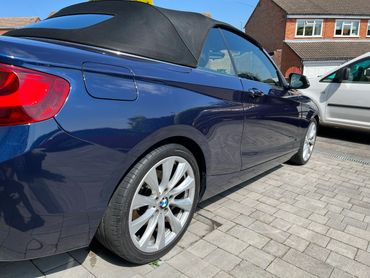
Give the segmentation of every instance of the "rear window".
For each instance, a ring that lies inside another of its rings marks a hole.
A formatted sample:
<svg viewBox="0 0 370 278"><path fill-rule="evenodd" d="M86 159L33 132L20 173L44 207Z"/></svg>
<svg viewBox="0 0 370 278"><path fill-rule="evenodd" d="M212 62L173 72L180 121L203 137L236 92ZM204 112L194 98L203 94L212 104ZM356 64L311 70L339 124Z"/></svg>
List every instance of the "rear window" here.
<svg viewBox="0 0 370 278"><path fill-rule="evenodd" d="M80 29L89 27L103 22L113 18L113 15L99 14L81 14L77 15L71 15L52 18L29 25L23 28L33 28L56 29L66 29L64 30L73 29Z"/></svg>

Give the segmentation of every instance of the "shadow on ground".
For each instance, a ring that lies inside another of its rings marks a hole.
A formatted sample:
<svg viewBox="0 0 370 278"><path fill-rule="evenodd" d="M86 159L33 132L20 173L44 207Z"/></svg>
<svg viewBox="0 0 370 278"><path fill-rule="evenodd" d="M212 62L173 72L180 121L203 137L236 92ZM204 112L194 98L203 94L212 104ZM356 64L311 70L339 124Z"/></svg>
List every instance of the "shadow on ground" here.
<svg viewBox="0 0 370 278"><path fill-rule="evenodd" d="M242 188L246 187L251 184L260 179L274 172L283 167L282 165L279 165L266 172L263 173L247 181L233 187L223 192L219 193L219 194L204 201L199 204L199 210L200 208L204 208L213 203L218 201L223 198L226 197L231 194L238 191Z"/></svg>
<svg viewBox="0 0 370 278"><path fill-rule="evenodd" d="M350 142L362 144L366 144L370 145L370 131L355 130L353 129L346 128L324 127L320 127L318 135L323 138L332 139Z"/></svg>
<svg viewBox="0 0 370 278"><path fill-rule="evenodd" d="M88 272L93 273L97 273L101 274L107 271L107 266L113 266L116 268L133 268L138 266L127 262L122 259L101 245L98 241L94 239L89 247L69 252L65 255L64 261L60 260L62 255L55 256L59 261L60 266L51 270L47 271L45 274L52 277L59 277L62 273L66 273L61 277L70 277L69 274L72 274L72 277L85 277ZM80 276L76 274L79 271L83 271ZM37 266L37 261L33 263Z"/></svg>

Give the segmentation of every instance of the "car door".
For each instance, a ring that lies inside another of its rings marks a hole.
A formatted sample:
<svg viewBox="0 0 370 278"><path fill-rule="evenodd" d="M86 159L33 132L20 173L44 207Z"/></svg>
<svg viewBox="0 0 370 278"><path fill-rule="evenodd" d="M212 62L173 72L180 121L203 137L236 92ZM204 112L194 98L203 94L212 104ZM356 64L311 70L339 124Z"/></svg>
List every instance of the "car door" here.
<svg viewBox="0 0 370 278"><path fill-rule="evenodd" d="M324 78L321 82L328 83L323 94L325 101L325 113L327 121L347 125L352 125L370 127L370 57L367 57L351 64ZM344 79L339 76L345 71L347 71L347 75Z"/></svg>
<svg viewBox="0 0 370 278"><path fill-rule="evenodd" d="M297 147L298 141L298 133L300 122L300 103L296 102L290 93L285 87L279 72L268 55L260 48L245 38L239 35L226 30L222 30L233 60L236 71L241 80L243 87L243 97L245 118L241 149L242 163L242 168L246 169L284 155L291 152Z"/></svg>
<svg viewBox="0 0 370 278"><path fill-rule="evenodd" d="M241 163L240 148L244 122L244 108L241 99L242 87L241 83L236 75L231 59L221 32L218 28L211 29L205 42L202 50L197 68L192 71L191 80L194 90L210 97L210 103L208 107L202 107L202 112L193 124L207 136L210 153L208 158L207 173L210 175L218 175L239 172L241 168ZM210 189L211 190L220 190L220 188Z"/></svg>

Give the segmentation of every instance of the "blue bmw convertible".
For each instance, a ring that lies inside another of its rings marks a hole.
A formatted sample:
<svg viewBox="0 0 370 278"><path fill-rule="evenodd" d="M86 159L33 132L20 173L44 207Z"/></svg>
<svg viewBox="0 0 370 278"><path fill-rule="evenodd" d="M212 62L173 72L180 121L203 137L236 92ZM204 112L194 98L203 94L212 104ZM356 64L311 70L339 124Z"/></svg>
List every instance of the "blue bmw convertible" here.
<svg viewBox="0 0 370 278"><path fill-rule="evenodd" d="M10 32L0 38L0 261L21 260L56 254L88 246L94 237L109 249L127 261L142 264L158 259L174 247L186 231L198 203L288 161L298 165L308 163L315 145L317 126L317 109L310 99L301 95L298 90L310 86L303 75L292 74L287 82L270 57L256 41L229 25L198 14L169 10L131 1L102 0L74 5L63 9L46 20Z"/></svg>

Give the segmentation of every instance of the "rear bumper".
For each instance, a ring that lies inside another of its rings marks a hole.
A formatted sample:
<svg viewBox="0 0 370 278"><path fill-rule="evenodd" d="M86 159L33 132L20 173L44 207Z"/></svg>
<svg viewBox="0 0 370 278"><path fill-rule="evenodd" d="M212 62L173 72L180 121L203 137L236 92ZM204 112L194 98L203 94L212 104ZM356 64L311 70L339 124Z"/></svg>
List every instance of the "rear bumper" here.
<svg viewBox="0 0 370 278"><path fill-rule="evenodd" d="M121 161L121 155L114 153L110 153L110 150L86 143L67 134L59 128L55 120L51 119L45 122L29 125L10 127L0 127L0 261L7 261L22 260L51 255L87 246L93 237L99 224L112 192L119 178L111 175L112 171Z"/></svg>

